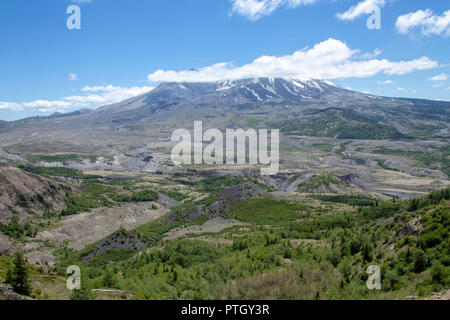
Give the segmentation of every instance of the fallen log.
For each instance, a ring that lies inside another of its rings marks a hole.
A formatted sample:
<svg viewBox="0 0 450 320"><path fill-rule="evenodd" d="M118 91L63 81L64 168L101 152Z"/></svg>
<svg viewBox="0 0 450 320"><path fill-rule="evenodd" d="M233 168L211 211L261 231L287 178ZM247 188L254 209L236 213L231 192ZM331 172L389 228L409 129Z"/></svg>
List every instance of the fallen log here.
<svg viewBox="0 0 450 320"><path fill-rule="evenodd" d="M116 294L120 294L135 295L135 293L133 292L124 291L120 290L102 289L93 289L94 292L107 293Z"/></svg>

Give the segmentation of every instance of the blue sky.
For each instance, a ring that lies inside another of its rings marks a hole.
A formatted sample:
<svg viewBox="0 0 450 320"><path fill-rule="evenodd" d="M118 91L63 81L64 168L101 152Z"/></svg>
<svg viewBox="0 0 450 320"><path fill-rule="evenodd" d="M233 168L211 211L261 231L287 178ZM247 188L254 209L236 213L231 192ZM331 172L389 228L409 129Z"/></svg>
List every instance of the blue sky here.
<svg viewBox="0 0 450 320"><path fill-rule="evenodd" d="M56 111L67 112L86 107L95 108L101 105L116 102L149 91L161 81L183 81L187 80L212 81L228 78L271 76L306 78L327 78L342 86L378 95L450 100L450 2L439 0L422 1L418 0L125 0L1 0L0 8L0 120L13 120L36 115L48 115ZM69 30L66 25L67 7L74 4L81 8L81 30ZM365 21L373 14L375 5L381 11L381 29L369 29Z"/></svg>

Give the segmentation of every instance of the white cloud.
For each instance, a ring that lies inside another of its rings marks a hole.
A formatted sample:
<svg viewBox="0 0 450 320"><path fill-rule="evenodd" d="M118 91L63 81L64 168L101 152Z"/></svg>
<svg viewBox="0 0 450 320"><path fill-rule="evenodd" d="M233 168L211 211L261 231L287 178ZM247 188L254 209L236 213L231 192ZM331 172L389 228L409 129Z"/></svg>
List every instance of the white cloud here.
<svg viewBox="0 0 450 320"><path fill-rule="evenodd" d="M106 86L97 86L89 87L91 86L86 86L81 89L81 91L86 92L112 92L124 89L125 88L117 87L112 85L108 85ZM138 88L140 87L136 87L134 88Z"/></svg>
<svg viewBox="0 0 450 320"><path fill-rule="evenodd" d="M427 9L425 10L420 10L403 15L399 16L396 23L396 27L397 31L401 34L405 34L409 33L412 29L419 28L422 34L426 36L435 35L441 35L445 37L450 36L450 10L444 12L441 16L434 14L432 10Z"/></svg>
<svg viewBox="0 0 450 320"><path fill-rule="evenodd" d="M375 58L381 54L382 54L383 51L382 50L377 48L378 49L375 49L373 53L367 53L362 55L361 58L364 59L371 59Z"/></svg>
<svg viewBox="0 0 450 320"><path fill-rule="evenodd" d="M20 111L24 110L23 109L23 107L18 103L4 102L0 102L0 110Z"/></svg>
<svg viewBox="0 0 450 320"><path fill-rule="evenodd" d="M36 101L20 103L24 108L33 109L46 108L57 109L61 109L68 108L71 106L69 102L60 100L51 101L47 100L34 100Z"/></svg>
<svg viewBox="0 0 450 320"><path fill-rule="evenodd" d="M375 8L379 7L383 7L386 3L386 0L363 0L365 1L360 2L356 5L349 8L350 9L343 13L338 13L336 16L341 20L353 20L363 15L373 13Z"/></svg>
<svg viewBox="0 0 450 320"><path fill-rule="evenodd" d="M446 81L448 79L448 75L444 73L443 74L437 75L428 79L428 80L433 81Z"/></svg>
<svg viewBox="0 0 450 320"><path fill-rule="evenodd" d="M87 92L90 94L83 95L69 96L62 99L68 101L74 104L78 104L78 106L97 105L103 105L115 103L146 93L152 90L155 87L129 87L131 88L108 85L107 86L85 87L81 89L83 92Z"/></svg>
<svg viewBox="0 0 450 320"><path fill-rule="evenodd" d="M401 88L397 88L397 90L401 92L404 91L405 91L405 89L400 87Z"/></svg>
<svg viewBox="0 0 450 320"><path fill-rule="evenodd" d="M69 73L68 77L70 81L73 81L78 80L78 75L74 73Z"/></svg>
<svg viewBox="0 0 450 320"><path fill-rule="evenodd" d="M449 87L447 88L446 89L446 90L450 90L450 87Z"/></svg>
<svg viewBox="0 0 450 320"><path fill-rule="evenodd" d="M377 84L384 85L388 85L393 83L393 81L391 80L388 80L384 81L377 81Z"/></svg>
<svg viewBox="0 0 450 320"><path fill-rule="evenodd" d="M108 85L108 86L85 87L80 90L87 93L84 95L67 96L59 100L38 100L27 102L0 102L0 110L18 111L29 110L36 110L42 112L64 112L70 109L91 107L92 108L104 105L116 103L151 91L153 87L146 86L142 87L129 87L131 88Z"/></svg>
<svg viewBox="0 0 450 320"><path fill-rule="evenodd" d="M264 16L270 15L274 11L280 7L283 6L290 8L295 8L301 5L315 4L318 0L231 0L233 3L232 12L237 13L246 17L251 20L255 21L259 19Z"/></svg>
<svg viewBox="0 0 450 320"><path fill-rule="evenodd" d="M443 86L445 84L443 83L439 83L434 85L433 84L433 88L438 88Z"/></svg>
<svg viewBox="0 0 450 320"><path fill-rule="evenodd" d="M357 57L358 50L350 49L345 42L332 39L317 44L312 48L297 51L290 55L280 56L261 56L248 64L236 67L232 63L224 62L201 68L197 70L175 71L168 71L160 70L148 75L148 81L153 82L205 82L262 77L276 77L305 79L312 78L325 79L348 78L361 78L373 76L379 73L390 75L403 75L418 70L423 70L437 67L438 63L426 57L406 61L392 62L386 59L376 59L362 60Z"/></svg>

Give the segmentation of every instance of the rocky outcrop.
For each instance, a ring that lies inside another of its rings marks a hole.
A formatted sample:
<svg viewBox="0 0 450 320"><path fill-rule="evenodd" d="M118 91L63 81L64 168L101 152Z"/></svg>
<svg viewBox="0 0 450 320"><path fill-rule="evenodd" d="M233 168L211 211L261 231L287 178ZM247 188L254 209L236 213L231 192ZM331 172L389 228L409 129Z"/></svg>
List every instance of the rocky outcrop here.
<svg viewBox="0 0 450 320"><path fill-rule="evenodd" d="M14 252L12 243L9 241L8 237L1 234L0 235L0 256L5 256L10 255Z"/></svg>
<svg viewBox="0 0 450 320"><path fill-rule="evenodd" d="M240 201L244 201L250 198L258 197L267 195L267 192L257 185L253 183L246 183L241 185L233 186L223 189L216 194L216 201L203 203L202 201L199 201L198 205L194 205L181 208L178 210L174 210L164 218L163 225L168 226L180 219L191 222L195 221L200 218L206 216L213 218L226 216L234 204Z"/></svg>
<svg viewBox="0 0 450 320"><path fill-rule="evenodd" d="M396 236L402 237L410 235L418 235L422 232L423 228L422 223L421 225L420 219L414 219L403 225L397 232Z"/></svg>
<svg viewBox="0 0 450 320"><path fill-rule="evenodd" d="M145 243L141 241L139 237L131 232L129 232L123 229L116 232L96 244L94 248L81 258L82 262L86 263L90 261L97 256L105 253L109 250L130 250L139 251L145 248Z"/></svg>
<svg viewBox="0 0 450 320"><path fill-rule="evenodd" d="M25 298L18 294L14 292L11 288L7 287L0 286L0 300L25 300Z"/></svg>

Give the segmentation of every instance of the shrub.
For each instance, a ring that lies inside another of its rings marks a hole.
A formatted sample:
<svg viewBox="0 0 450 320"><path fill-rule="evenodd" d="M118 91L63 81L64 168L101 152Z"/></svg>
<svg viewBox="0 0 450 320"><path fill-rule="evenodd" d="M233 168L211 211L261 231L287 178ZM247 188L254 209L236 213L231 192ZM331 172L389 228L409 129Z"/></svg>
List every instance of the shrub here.
<svg viewBox="0 0 450 320"><path fill-rule="evenodd" d="M350 243L350 251L352 255L354 255L360 252L361 248L361 241L358 239L352 239Z"/></svg>
<svg viewBox="0 0 450 320"><path fill-rule="evenodd" d="M327 259L335 268L338 265L341 259L341 257L340 253L336 250L331 250L327 255Z"/></svg>
<svg viewBox="0 0 450 320"><path fill-rule="evenodd" d="M105 287L109 288L113 288L117 286L117 282L118 282L117 278L114 272L111 268L107 268L104 274L102 279L102 283Z"/></svg>
<svg viewBox="0 0 450 320"><path fill-rule="evenodd" d="M427 268L428 263L428 259L425 253L421 250L420 250L416 252L415 257L414 264L413 268L414 272L419 273L423 271Z"/></svg>
<svg viewBox="0 0 450 320"><path fill-rule="evenodd" d="M432 269L431 268L431 273L432 281L436 283L441 284L443 283L446 276L446 272L445 268L441 263L437 262L435 264L434 262Z"/></svg>

